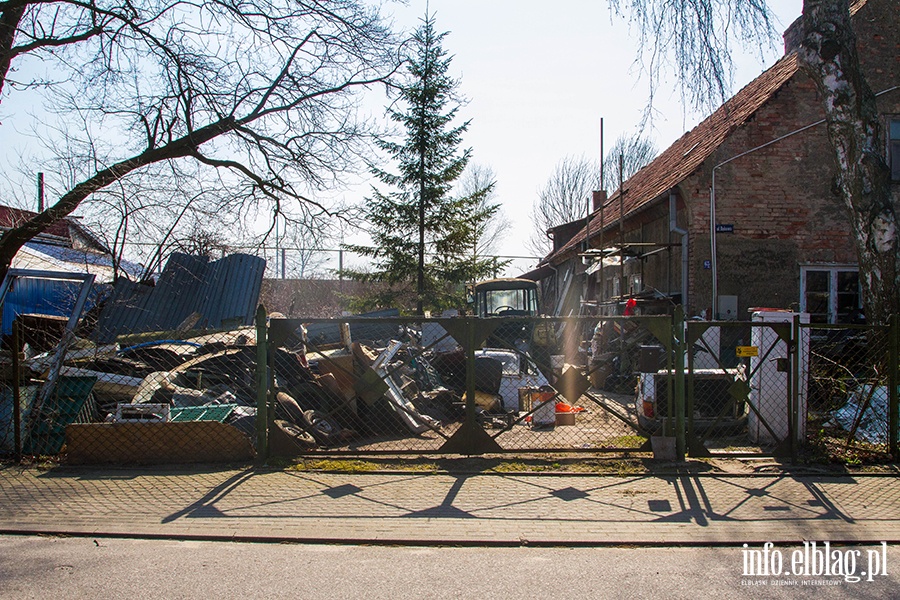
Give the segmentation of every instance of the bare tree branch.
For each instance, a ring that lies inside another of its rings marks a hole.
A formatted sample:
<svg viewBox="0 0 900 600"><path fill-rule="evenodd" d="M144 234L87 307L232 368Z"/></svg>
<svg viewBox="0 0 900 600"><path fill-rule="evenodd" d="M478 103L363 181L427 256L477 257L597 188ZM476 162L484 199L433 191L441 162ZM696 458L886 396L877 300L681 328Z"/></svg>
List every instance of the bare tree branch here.
<svg viewBox="0 0 900 600"><path fill-rule="evenodd" d="M388 82L401 64L397 41L375 10L356 0L217 0L202 3L177 0L72 1L0 3L0 22L11 24L0 32L0 87L5 81L13 59L25 61L18 71L26 86L41 83L35 88L59 116L59 125L36 124L48 138L67 141L58 145L60 152L78 152L65 161L74 181L52 206L27 223L0 238L0 271L23 243L115 182L144 181L142 172L177 177L186 160L219 174L193 180L221 191L222 213L249 214L254 206L273 215L297 213L299 220L330 218L335 212L309 192L355 167L372 136L355 118L356 93L375 83ZM45 79L27 77L30 56L44 58L51 67ZM132 230L144 211L124 210L117 231ZM172 164L172 173L150 167L163 163Z"/></svg>

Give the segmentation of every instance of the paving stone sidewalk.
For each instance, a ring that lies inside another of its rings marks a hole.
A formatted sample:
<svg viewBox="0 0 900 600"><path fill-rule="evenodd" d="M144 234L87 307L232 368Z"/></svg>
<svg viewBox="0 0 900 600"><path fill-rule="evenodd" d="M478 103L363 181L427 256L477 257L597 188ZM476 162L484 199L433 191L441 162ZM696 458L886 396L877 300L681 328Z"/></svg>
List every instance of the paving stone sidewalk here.
<svg viewBox="0 0 900 600"><path fill-rule="evenodd" d="M111 469L62 467L47 470L0 467L0 534L14 533L245 540L398 544L537 545L613 544L704 545L825 540L833 542L900 542L900 478L895 476L685 475L606 476L525 474L429 474L407 473L339 474L256 469L222 470Z"/></svg>

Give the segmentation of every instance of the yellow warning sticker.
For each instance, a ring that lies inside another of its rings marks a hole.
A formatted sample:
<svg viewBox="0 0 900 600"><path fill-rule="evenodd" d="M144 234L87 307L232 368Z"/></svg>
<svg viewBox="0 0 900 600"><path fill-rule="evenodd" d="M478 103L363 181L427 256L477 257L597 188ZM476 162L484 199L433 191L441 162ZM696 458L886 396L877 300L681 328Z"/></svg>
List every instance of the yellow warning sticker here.
<svg viewBox="0 0 900 600"><path fill-rule="evenodd" d="M736 357L755 357L759 356L759 348L756 346L736 346Z"/></svg>

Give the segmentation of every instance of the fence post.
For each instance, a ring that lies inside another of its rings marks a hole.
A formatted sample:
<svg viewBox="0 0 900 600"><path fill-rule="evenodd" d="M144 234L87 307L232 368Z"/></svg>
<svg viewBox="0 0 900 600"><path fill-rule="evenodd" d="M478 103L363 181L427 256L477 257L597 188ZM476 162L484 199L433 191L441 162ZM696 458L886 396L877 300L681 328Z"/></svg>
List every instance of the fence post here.
<svg viewBox="0 0 900 600"><path fill-rule="evenodd" d="M257 433L257 456L264 461L268 458L268 426L267 403L268 398L267 359L267 332L266 323L267 317L265 307L261 305L257 309L256 322L257 359L256 365L255 378L257 397L256 429Z"/></svg>
<svg viewBox="0 0 900 600"><path fill-rule="evenodd" d="M801 357L802 337L800 317L799 313L794 313L793 318L791 341L788 345L788 352L791 359L790 370L788 374L789 397L788 406L789 410L788 433L790 440L790 451L792 463L797 463L798 456L799 436L806 428L802 426L805 422L806 415L800 415L800 404L799 400L800 390Z"/></svg>
<svg viewBox="0 0 900 600"><path fill-rule="evenodd" d="M21 402L21 389L19 375L20 366L19 357L19 348L21 337L19 320L16 316L13 321L12 326L12 349L11 353L12 361L12 385L14 441L14 453L17 464L22 462L22 435Z"/></svg>
<svg viewBox="0 0 900 600"><path fill-rule="evenodd" d="M468 316L465 321L466 325L465 335L466 341L465 345L466 357L466 393L465 416L466 422L470 427L474 427L477 423L475 396L475 370L474 366L475 362L475 326L476 322L474 317ZM474 453L474 450L470 450L469 453ZM474 440L472 443L474 447Z"/></svg>
<svg viewBox="0 0 900 600"><path fill-rule="evenodd" d="M898 450L898 421L900 421L900 403L898 403L898 387L900 383L900 351L900 315L894 314L889 321L888 381L889 389L889 421L888 425L889 449L894 460L900 460L900 450Z"/></svg>
<svg viewBox="0 0 900 600"><path fill-rule="evenodd" d="M675 339L675 415L676 459L680 461L684 460L686 451L685 434L685 359L686 349L684 314L682 305L678 305L674 310L673 331Z"/></svg>

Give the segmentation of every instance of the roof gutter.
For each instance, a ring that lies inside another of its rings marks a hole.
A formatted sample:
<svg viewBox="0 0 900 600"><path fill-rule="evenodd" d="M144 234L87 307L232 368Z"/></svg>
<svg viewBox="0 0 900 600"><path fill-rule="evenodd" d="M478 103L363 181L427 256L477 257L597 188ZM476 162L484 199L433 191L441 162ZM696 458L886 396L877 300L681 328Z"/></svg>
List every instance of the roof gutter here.
<svg viewBox="0 0 900 600"><path fill-rule="evenodd" d="M684 308L688 306L688 244L689 238L687 230L677 227L676 210L676 196L673 188L669 194L669 231L674 234L679 235L681 239L681 304Z"/></svg>

